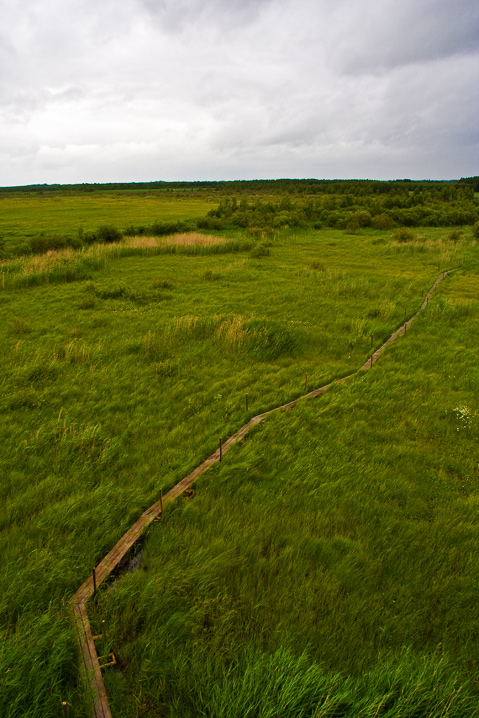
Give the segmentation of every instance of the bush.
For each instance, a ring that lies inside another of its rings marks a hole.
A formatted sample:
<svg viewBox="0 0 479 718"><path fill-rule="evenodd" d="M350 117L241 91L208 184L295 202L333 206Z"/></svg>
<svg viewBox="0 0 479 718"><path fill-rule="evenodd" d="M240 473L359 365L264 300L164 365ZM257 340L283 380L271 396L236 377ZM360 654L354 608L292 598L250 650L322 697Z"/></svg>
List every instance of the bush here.
<svg viewBox="0 0 479 718"><path fill-rule="evenodd" d="M415 240L415 235L413 231L407 228L404 227L396 229L393 233L393 239L397 242L404 243Z"/></svg>
<svg viewBox="0 0 479 718"><path fill-rule="evenodd" d="M376 229L381 230L385 230L390 229L393 223L391 218L386 214L377 214L372 220L372 226Z"/></svg>
<svg viewBox="0 0 479 718"><path fill-rule="evenodd" d="M356 215L352 215L348 220L345 228L345 232L348 234L356 234L356 233L360 227L360 224L357 216Z"/></svg>
<svg viewBox="0 0 479 718"><path fill-rule="evenodd" d="M64 238L67 246L73 249L79 249L83 246L83 242L80 236L68 236Z"/></svg>
<svg viewBox="0 0 479 718"><path fill-rule="evenodd" d="M35 253L42 254L48 251L57 250L66 248L68 244L65 238L54 234L50 235L42 233L30 239L30 244L31 250Z"/></svg>
<svg viewBox="0 0 479 718"><path fill-rule="evenodd" d="M197 219L196 226L198 229L221 230L224 226L221 220L217 218L213 217L206 217L198 220Z"/></svg>
<svg viewBox="0 0 479 718"><path fill-rule="evenodd" d="M270 250L268 246L264 243L260 243L252 249L250 253L250 257L256 259L265 257L270 255Z"/></svg>
<svg viewBox="0 0 479 718"><path fill-rule="evenodd" d="M365 227L370 226L372 221L370 213L366 210L360 210L356 212L355 211L354 215L357 219L360 227Z"/></svg>
<svg viewBox="0 0 479 718"><path fill-rule="evenodd" d="M150 227L146 228L146 233L156 236L164 236L191 231L193 228L191 224L183 221L165 222L155 221Z"/></svg>
<svg viewBox="0 0 479 718"><path fill-rule="evenodd" d="M82 240L85 244L90 245L97 241L97 236L95 232L93 231L87 231L82 234Z"/></svg>
<svg viewBox="0 0 479 718"><path fill-rule="evenodd" d="M96 237L99 242L106 243L112 243L117 242L121 239L122 235L121 231L113 225L109 225L105 224L98 227L96 233Z"/></svg>
<svg viewBox="0 0 479 718"><path fill-rule="evenodd" d="M476 222L473 226L472 230L473 232L473 236L477 239L479 239L479 222Z"/></svg>

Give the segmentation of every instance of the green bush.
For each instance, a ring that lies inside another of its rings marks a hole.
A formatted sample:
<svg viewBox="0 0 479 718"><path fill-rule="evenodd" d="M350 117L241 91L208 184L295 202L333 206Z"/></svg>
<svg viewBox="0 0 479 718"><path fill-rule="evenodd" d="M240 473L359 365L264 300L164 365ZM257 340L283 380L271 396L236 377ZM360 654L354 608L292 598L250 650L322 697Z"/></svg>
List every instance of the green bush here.
<svg viewBox="0 0 479 718"><path fill-rule="evenodd" d="M375 216L372 220L372 225L375 229L384 230L390 229L392 225L392 220L389 215L382 213L384 214L379 214Z"/></svg>
<svg viewBox="0 0 479 718"><path fill-rule="evenodd" d="M213 217L205 217L196 221L196 225L198 229L219 230L223 228L223 224L220 219Z"/></svg>
<svg viewBox="0 0 479 718"><path fill-rule="evenodd" d="M108 224L104 224L99 226L96 232L96 236L98 241L104 243L111 243L118 242L122 236L122 232L118 228L113 225Z"/></svg>
<svg viewBox="0 0 479 718"><path fill-rule="evenodd" d="M253 248L250 253L250 258L257 259L262 258L270 255L270 250L268 246L264 243L260 243Z"/></svg>
<svg viewBox="0 0 479 718"><path fill-rule="evenodd" d="M345 232L348 234L356 234L356 233L360 227L360 224L358 219L356 215L354 214L348 220L345 228Z"/></svg>
<svg viewBox="0 0 479 718"><path fill-rule="evenodd" d="M415 235L413 231L405 227L396 229L393 233L393 237L394 241L402 243L413 241L415 239Z"/></svg>
<svg viewBox="0 0 479 718"><path fill-rule="evenodd" d="M30 239L31 250L37 254L42 254L48 251L53 251L66 248L68 246L67 241L64 237L54 234L51 235L42 233Z"/></svg>

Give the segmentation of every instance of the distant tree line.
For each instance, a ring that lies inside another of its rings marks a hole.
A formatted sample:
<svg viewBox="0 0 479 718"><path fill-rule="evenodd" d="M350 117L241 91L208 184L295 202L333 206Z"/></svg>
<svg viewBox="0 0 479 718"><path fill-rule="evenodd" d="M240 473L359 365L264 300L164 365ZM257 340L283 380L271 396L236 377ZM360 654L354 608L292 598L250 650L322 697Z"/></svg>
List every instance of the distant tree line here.
<svg viewBox="0 0 479 718"><path fill-rule="evenodd" d="M361 196L409 193L417 191L441 191L445 188L469 189L472 193L479 192L479 177L469 177L458 180L442 181L401 179L388 181L368 180L341 180L299 179L256 180L173 182L160 181L148 182L113 183L55 184L38 184L0 188L0 194L21 193L47 194L84 193L118 191L144 191L148 192L185 191L216 191L228 194L260 193L271 194L331 194Z"/></svg>

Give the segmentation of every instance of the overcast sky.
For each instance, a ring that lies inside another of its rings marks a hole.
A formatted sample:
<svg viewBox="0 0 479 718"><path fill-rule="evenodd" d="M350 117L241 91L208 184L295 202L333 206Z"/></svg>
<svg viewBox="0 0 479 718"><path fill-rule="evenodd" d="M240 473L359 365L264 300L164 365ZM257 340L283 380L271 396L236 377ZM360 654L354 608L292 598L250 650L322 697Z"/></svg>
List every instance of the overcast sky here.
<svg viewBox="0 0 479 718"><path fill-rule="evenodd" d="M332 178L413 178L447 179L479 174L479 0L100 0L0 0L0 185L43 183L301 177Z"/></svg>

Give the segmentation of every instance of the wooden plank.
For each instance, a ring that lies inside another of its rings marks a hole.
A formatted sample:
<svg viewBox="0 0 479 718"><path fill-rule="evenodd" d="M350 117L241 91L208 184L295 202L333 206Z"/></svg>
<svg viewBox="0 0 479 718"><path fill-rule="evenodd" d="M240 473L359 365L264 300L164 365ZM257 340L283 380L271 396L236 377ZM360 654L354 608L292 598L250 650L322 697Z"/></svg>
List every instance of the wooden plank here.
<svg viewBox="0 0 479 718"><path fill-rule="evenodd" d="M81 670L82 676L87 686L92 707L92 711L95 718L112 718L96 650L87 613L85 603L80 601L75 606L73 611L75 624L77 629L78 638L82 659Z"/></svg>

